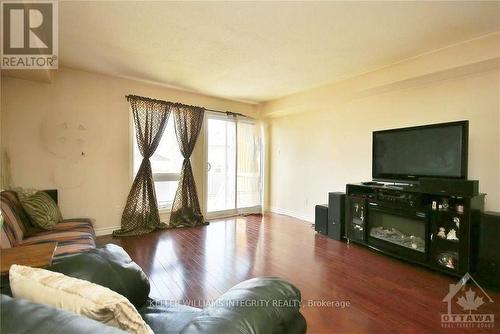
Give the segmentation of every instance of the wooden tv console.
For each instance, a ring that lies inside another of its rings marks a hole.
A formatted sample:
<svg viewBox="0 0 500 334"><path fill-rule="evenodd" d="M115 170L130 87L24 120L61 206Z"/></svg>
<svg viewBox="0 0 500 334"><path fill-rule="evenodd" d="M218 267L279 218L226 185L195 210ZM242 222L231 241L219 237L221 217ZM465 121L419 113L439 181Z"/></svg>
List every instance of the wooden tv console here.
<svg viewBox="0 0 500 334"><path fill-rule="evenodd" d="M367 246L384 253L410 262L420 264L439 271L458 276L475 270L478 228L480 212L484 210L484 194L466 196L462 195L423 192L418 185L410 186L403 186L376 184L359 184L346 185L346 235L348 242L354 242Z"/></svg>

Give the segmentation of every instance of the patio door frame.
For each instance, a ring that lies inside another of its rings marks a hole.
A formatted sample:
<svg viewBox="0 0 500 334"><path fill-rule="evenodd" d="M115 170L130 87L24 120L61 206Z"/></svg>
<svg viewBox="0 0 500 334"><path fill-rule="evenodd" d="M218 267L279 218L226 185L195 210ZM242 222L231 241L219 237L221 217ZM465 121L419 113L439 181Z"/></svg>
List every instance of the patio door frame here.
<svg viewBox="0 0 500 334"><path fill-rule="evenodd" d="M260 145L260 164L259 168L260 176L260 201L259 205L252 207L238 208L238 158L237 160L238 154L238 122L246 122L256 124L252 121L242 119L238 119L236 116L222 115L218 113L209 112L205 112L204 121L204 139L203 166L204 170L203 174L204 184L203 190L204 194L204 200L203 207L205 212L205 216L208 220L212 219L228 217L246 213L261 212L263 191L262 186L263 171L262 169L263 165L262 156L262 142ZM217 119L235 123L235 129L235 168L234 175L235 179L234 192L235 190L234 208L232 209L209 212L208 211L208 138L209 134L208 123L208 119Z"/></svg>

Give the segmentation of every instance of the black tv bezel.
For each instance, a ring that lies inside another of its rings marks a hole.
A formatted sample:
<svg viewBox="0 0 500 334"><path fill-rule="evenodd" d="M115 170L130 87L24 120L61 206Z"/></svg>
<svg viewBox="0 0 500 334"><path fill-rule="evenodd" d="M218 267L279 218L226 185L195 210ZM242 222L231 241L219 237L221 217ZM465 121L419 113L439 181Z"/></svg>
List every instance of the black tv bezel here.
<svg viewBox="0 0 500 334"><path fill-rule="evenodd" d="M373 131L372 136L372 178L377 181L402 181L406 182L410 181L417 182L419 178L425 177L447 179L467 179L468 175L468 140L469 120L464 120L462 121L458 121L425 125L383 130ZM418 130L418 129L441 128L452 126L456 126L459 125L462 127L462 150L461 173L461 177L430 175L418 175L396 174L381 173L377 174L375 170L375 135L382 133L388 133Z"/></svg>

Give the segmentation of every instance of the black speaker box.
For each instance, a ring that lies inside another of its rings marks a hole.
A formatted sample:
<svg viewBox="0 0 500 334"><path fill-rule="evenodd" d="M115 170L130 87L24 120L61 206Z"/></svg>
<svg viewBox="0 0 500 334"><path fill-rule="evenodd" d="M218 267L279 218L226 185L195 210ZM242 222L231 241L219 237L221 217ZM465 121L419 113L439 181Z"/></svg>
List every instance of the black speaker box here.
<svg viewBox="0 0 500 334"><path fill-rule="evenodd" d="M330 192L328 196L328 236L336 240L343 240L345 237L345 193L339 192Z"/></svg>
<svg viewBox="0 0 500 334"><path fill-rule="evenodd" d="M326 235L327 235L328 225L328 207L325 203L324 205L316 205L315 208L315 231L321 234Z"/></svg>
<svg viewBox="0 0 500 334"><path fill-rule="evenodd" d="M500 248L498 244L500 237L500 213L496 212L485 212L481 214L479 230L479 237L477 271L477 278L480 283L493 290L500 291Z"/></svg>
<svg viewBox="0 0 500 334"><path fill-rule="evenodd" d="M453 195L466 196L475 196L479 194L479 182L476 180L443 179L438 178L419 178L419 189L421 192L433 194Z"/></svg>

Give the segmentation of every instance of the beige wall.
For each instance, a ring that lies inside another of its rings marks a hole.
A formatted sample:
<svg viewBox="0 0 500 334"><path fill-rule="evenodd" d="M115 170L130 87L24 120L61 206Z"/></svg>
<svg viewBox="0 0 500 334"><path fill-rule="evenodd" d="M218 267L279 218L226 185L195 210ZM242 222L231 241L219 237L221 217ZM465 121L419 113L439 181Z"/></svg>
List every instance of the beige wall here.
<svg viewBox="0 0 500 334"><path fill-rule="evenodd" d="M63 68L53 74L52 83L29 81L2 76L1 98L2 105L1 144L10 157L12 178L14 186L41 188L55 188L59 189L61 210L65 217L88 216L96 219L98 233L108 233L119 225L122 210L131 184L130 147L130 114L125 95L132 94L218 109L255 115L257 109L253 105L215 98L145 83L76 70ZM203 195L203 134L201 134L193 155L193 167L199 194Z"/></svg>
<svg viewBox="0 0 500 334"><path fill-rule="evenodd" d="M260 113L268 117L269 130L268 202L267 209L312 221L314 216L314 205L326 203L328 191L345 191L345 183L371 180L371 132L377 130L460 120L470 120L469 157L469 179L479 179L480 191L487 193L486 209L500 211L500 90L498 62L498 34L486 41L482 39L457 47L453 50L447 49L338 83L310 90L264 104Z"/></svg>
<svg viewBox="0 0 500 334"><path fill-rule="evenodd" d="M63 68L50 75L52 83L31 81L1 76L1 147L9 153L13 183L17 186L59 189L61 206L64 216L88 216L96 218L98 232L107 233L119 226L121 213L131 184L130 148L130 114L125 94L134 94L265 117L262 124L266 148L264 201L267 208L312 221L314 204L326 203L326 192L344 190L346 183L371 179L371 134L373 130L466 119L470 120L469 178L480 180L480 190L487 193L487 209L500 211L500 134L499 33L490 35L401 62L373 72L262 104L258 106L215 98L136 81ZM193 154L193 167L200 197L203 206L203 132Z"/></svg>

